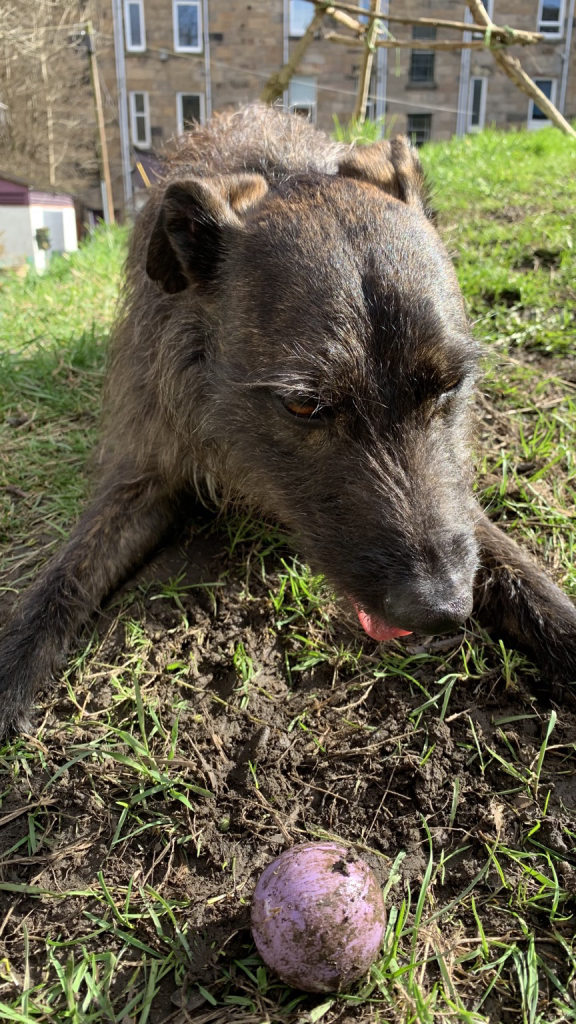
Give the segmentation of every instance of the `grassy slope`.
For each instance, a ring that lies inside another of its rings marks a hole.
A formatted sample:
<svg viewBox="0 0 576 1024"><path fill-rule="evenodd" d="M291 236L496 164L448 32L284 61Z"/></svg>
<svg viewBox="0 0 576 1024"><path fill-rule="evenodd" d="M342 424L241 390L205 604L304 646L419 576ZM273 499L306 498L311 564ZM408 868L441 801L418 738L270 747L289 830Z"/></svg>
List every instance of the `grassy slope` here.
<svg viewBox="0 0 576 1024"><path fill-rule="evenodd" d="M493 514L542 555L566 588L576 594L574 559L576 368L568 359L573 342L576 302L572 242L576 204L576 151L571 141L550 130L535 134L485 135L427 148L423 156L433 182L442 230L454 254L477 334L488 343L479 448L480 486ZM534 844L547 821L553 770L573 775L574 736L562 731L562 709L556 718L544 711L539 759L528 765L501 723L502 741L496 750L471 726L468 769L491 779L495 813L477 876L454 893L453 902L438 904L435 894L446 869L443 854L434 851L412 893L392 869L390 883L396 895L384 956L368 983L349 996L349 1010L373 1019L423 1022L441 1019L488 1021L490 1001L497 992L512 1021L557 1023L576 1020L575 959L570 897L575 875L554 850ZM102 234L76 256L57 262L44 280L1 281L0 294L1 523L7 591L17 588L72 521L87 487L83 466L93 440L105 342L113 311L123 243L121 234ZM28 933L25 917L18 925L22 952L0 962L0 1003L5 1018L18 1021L147 1021L165 974L182 980L191 955L186 936L186 902L177 905L149 886L115 885L102 872L86 888L62 887L74 916L89 918L96 942L71 924L61 946L49 926L54 900L42 875L44 862L64 839L51 836L54 822L43 808L24 808L9 842L0 841L1 893L14 894L14 921L27 897L41 902L46 914L46 935ZM11 812L10 791L37 793L57 801L59 781L88 757L103 766L101 803L124 807L114 840L124 828L127 852L147 818L138 817L147 787L194 807L196 771L169 767L177 743L178 721L166 732L142 681L151 642L133 619L126 619L126 659L111 681L112 698L96 732L79 705L60 729L41 729L38 740L19 739L0 750L0 796ZM373 682L374 662L356 641L336 651L326 624L322 589L294 559L268 566L263 555L275 542L262 528L230 523L230 554L240 558L247 542L271 592L275 618L289 638L291 672L322 661ZM467 644L448 657L425 656L435 669L416 702L411 723L429 733L450 715L453 683L464 676L491 681L498 663L511 691L531 672L521 658L472 633ZM214 1008L214 1020L278 1021L299 1004L295 994L277 987L249 953L235 967L223 958L222 977L200 1012ZM530 802L530 822L513 846L499 837L498 815L512 790ZM414 663L422 660L390 651L376 668L415 687ZM252 661L239 640L232 659L245 707L253 675ZM313 1020L338 1020L342 1005L322 999L304 1003ZM179 831L157 803L154 822L160 848ZM178 604L184 596L175 580L160 593ZM494 931L497 913L510 919L509 934ZM442 943L442 935L463 933L457 950ZM75 664L80 675L94 654L81 651ZM488 867L501 884L480 888ZM574 834L563 818L563 842L574 847ZM0 925L0 944L9 932L11 909ZM115 764L123 766L113 789L106 789ZM451 821L456 817L460 797L454 781ZM433 744L420 750L422 766L433 752ZM539 941L551 943L551 959L543 956ZM501 773L499 789L489 773L496 765ZM168 671L184 674L185 666L175 660ZM535 717L529 703L519 717ZM540 922L534 941L534 909Z"/></svg>
<svg viewBox="0 0 576 1024"><path fill-rule="evenodd" d="M479 138L467 137L448 146L429 146L424 159L435 188L434 195L445 239L456 260L458 273L479 338L488 343L486 386L494 419L488 424L490 455L480 460L490 479L485 488L485 498L504 519L518 519L513 528L554 567L567 590L576 595L575 536L570 526L574 512L575 476L576 322L575 243L576 149L560 133L550 131L534 133L485 133ZM499 436L495 447L494 429Z"/></svg>

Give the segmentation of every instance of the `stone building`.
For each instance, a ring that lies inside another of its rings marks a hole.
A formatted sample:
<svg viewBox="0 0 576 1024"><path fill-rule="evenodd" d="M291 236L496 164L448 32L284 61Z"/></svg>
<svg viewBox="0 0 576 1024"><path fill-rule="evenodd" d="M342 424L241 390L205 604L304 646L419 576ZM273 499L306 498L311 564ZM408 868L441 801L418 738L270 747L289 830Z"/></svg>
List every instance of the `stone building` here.
<svg viewBox="0 0 576 1024"><path fill-rule="evenodd" d="M114 204L120 210L138 201L138 192L154 172L154 153L160 157L168 141L191 121L203 120L216 112L257 98L269 75L281 67L304 32L315 8L304 0L95 0L100 65L107 101L115 116L108 128ZM547 123L536 106L501 73L486 50L442 51L404 49L377 50L370 89L369 112L372 117L385 117L387 131L409 133L418 143L479 130L485 125L534 129ZM495 23L546 33L546 41L532 47L514 47L525 68L568 118L576 116L576 62L572 40L575 0L485 0ZM308 117L330 132L336 118L345 123L353 110L361 56L359 48L331 44L318 33L284 97L285 105ZM382 0L383 12L472 21L463 0L406 0L400 5ZM435 29L388 24L390 32L399 40L434 39ZM438 38L461 40L459 31L438 30Z"/></svg>

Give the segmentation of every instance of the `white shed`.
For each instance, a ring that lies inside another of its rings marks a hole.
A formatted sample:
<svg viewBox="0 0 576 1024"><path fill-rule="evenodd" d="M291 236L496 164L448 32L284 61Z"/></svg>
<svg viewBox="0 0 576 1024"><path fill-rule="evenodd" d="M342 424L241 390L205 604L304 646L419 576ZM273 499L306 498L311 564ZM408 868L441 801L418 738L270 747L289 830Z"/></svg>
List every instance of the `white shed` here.
<svg viewBox="0 0 576 1024"><path fill-rule="evenodd" d="M53 252L74 252L78 246L76 215L72 195L44 190L38 190L24 181L7 176L0 171L0 266L20 266L25 263L33 264L38 272L43 272Z"/></svg>

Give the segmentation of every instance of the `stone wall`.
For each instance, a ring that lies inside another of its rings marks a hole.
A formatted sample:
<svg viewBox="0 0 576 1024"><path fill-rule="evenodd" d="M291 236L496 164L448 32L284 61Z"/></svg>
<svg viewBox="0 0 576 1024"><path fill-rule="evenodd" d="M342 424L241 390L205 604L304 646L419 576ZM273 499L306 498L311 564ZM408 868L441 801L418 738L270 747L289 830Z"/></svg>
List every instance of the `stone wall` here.
<svg viewBox="0 0 576 1024"><path fill-rule="evenodd" d="M172 0L145 0L146 52L125 54L127 91L145 91L149 95L152 150L161 152L177 130L177 92L199 93L205 96L208 109L210 92L213 112L256 99L268 76L282 65L284 53L284 27L287 0L209 0L209 53L179 54L174 52ZM526 126L530 102L495 65L488 51L436 52L433 83L418 86L410 81L410 49L387 50L385 55L386 72L372 88L380 93L380 107L386 111L387 130L395 134L408 131L410 114L428 114L431 118L431 139L447 139L460 130L466 130L465 116L458 117L458 109L468 106L467 83L472 75L486 78L485 124L508 128ZM319 36L308 48L298 74L315 77L317 89L316 121L326 131L332 131L334 116L345 123L353 111L362 50L330 43ZM106 84L110 111L117 100L111 0L94 0L101 70ZM564 39L514 50L531 76L556 80L559 99ZM464 21L467 9L461 0L391 0L391 11L414 16L425 15ZM537 29L538 0L495 0L494 21L530 30ZM123 194L117 122L109 119L109 140L115 205L121 207ZM576 117L576 58L571 61L566 112ZM389 24L397 39L410 40L412 27ZM462 35L456 31L438 30L438 38L459 40ZM290 52L298 42L296 38L286 41ZM210 69L210 91L207 82L207 65ZM332 21L327 26L344 31Z"/></svg>

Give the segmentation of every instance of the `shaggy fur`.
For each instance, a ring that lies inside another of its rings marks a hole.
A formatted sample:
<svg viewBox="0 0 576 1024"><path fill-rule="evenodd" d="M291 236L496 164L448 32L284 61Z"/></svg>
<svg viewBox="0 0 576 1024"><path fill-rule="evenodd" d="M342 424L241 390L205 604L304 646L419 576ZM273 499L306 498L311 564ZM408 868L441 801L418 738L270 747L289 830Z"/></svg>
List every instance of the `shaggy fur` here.
<svg viewBox="0 0 576 1024"><path fill-rule="evenodd" d="M166 179L155 187L134 229L127 264L123 309L115 331L106 386L98 482L92 501L67 543L24 595L0 639L0 730L24 727L35 690L59 669L77 632L109 592L148 555L194 490L243 503L284 523L301 552L344 595L371 616L398 628L432 633L456 627L472 612L529 651L550 680L576 677L576 611L529 557L489 521L474 502L470 487L469 400L475 381L477 357L453 268L429 218L423 178L416 153L403 138L358 149L337 144L300 119L258 106L218 118L191 133L174 155Z"/></svg>

